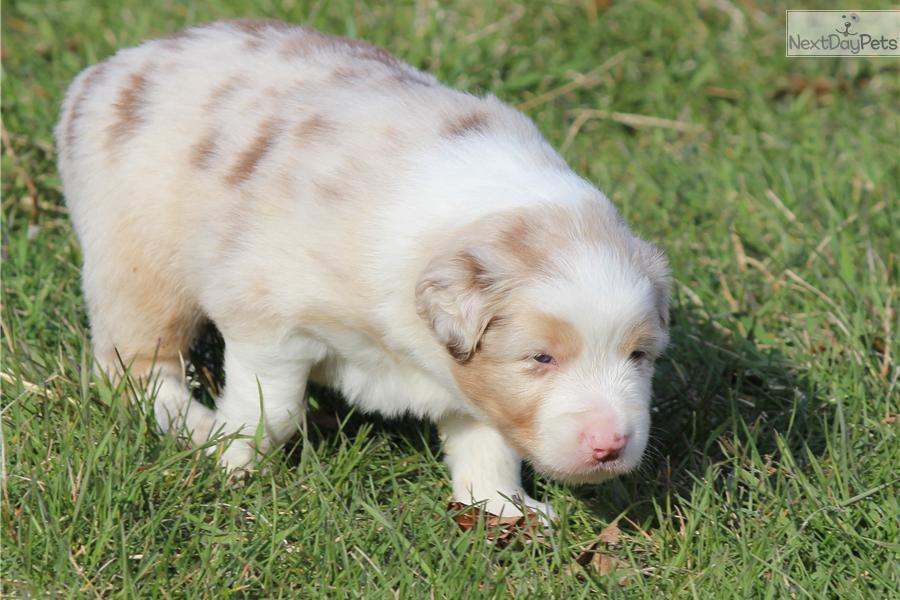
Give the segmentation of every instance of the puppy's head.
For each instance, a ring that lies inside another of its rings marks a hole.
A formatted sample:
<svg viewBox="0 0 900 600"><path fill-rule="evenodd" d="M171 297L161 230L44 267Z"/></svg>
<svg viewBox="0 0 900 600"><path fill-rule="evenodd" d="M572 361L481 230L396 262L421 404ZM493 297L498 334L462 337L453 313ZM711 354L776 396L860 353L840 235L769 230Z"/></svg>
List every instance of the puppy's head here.
<svg viewBox="0 0 900 600"><path fill-rule="evenodd" d="M469 228L434 258L417 285L418 310L452 358L452 372L463 394L537 470L567 482L598 482L637 467L648 440L651 382L654 362L666 345L668 336L669 272L663 253L632 235L607 204L592 200L577 208L541 207L487 218Z"/></svg>

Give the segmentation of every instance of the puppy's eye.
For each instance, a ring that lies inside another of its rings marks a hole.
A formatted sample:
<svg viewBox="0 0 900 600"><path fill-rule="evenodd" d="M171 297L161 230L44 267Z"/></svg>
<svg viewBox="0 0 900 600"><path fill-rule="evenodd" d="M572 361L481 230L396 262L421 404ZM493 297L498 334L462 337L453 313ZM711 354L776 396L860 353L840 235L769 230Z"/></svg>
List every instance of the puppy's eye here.
<svg viewBox="0 0 900 600"><path fill-rule="evenodd" d="M630 353L629 359L634 362L638 362L646 358L646 352L638 350Z"/></svg>
<svg viewBox="0 0 900 600"><path fill-rule="evenodd" d="M534 356L533 355L533 359L538 362L544 364L548 364L555 363L555 359L551 356L546 354L538 354Z"/></svg>

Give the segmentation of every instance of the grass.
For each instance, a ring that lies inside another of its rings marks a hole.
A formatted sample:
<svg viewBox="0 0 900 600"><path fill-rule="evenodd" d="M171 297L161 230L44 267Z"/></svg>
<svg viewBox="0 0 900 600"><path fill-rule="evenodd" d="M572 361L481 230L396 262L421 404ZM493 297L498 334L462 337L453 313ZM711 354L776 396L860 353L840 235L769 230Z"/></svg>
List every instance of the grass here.
<svg viewBox="0 0 900 600"><path fill-rule="evenodd" d="M782 6L736 0L601 2L407 2L366 5L349 1L223 0L202 3L9 0L3 2L2 307L2 592L3 596L120 597L428 597L829 598L886 598L900 590L900 546L897 331L900 196L897 59L785 59ZM608 193L637 232L667 248L677 280L672 345L657 372L653 446L640 472L601 487L571 488L534 477L535 493L549 497L563 517L547 544L487 545L484 530L460 531L446 511L449 487L434 430L424 423L362 420L325 391L315 393L320 418L308 441L269 457L269 473L232 487L210 460L154 433L152 415L123 401L122 391L91 380L86 318L78 280L79 253L61 198L50 133L65 86L79 70L127 45L207 19L247 15L277 17L376 42L456 87L493 93L526 111L578 171ZM614 520L622 531L616 544L601 543L604 569L574 565L574 556Z"/></svg>

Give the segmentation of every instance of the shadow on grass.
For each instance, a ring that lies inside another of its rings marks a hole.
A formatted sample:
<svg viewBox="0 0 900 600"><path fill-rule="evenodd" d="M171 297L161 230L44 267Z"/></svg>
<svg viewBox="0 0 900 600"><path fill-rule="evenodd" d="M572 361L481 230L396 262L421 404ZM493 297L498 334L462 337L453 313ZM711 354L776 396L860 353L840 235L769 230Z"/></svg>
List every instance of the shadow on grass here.
<svg viewBox="0 0 900 600"><path fill-rule="evenodd" d="M679 498L690 498L692 487L716 464L720 470L714 485L723 485L729 480L727 471L733 460L755 456L767 462L767 457L778 455L778 436L798 458L806 447L818 456L825 447L823 403L819 403L813 385L798 375L778 352L758 347L751 333L745 337L723 329L695 308L682 306L673 308L670 347L658 364L655 379L651 440L639 471L599 486L571 487L573 495L600 518L607 521L621 514L646 527L656 527L661 514L674 519ZM313 384L310 391L315 406L308 416L310 442L316 447L343 434L351 437L365 423L375 432L389 437L393 445L440 456L440 443L434 426L414 418L386 419L353 411L336 392ZM209 324L192 349L192 359L203 387L196 392L208 404L223 380L222 360L223 341L215 327ZM289 464L299 464L302 441L298 435L284 450ZM526 490L533 494L537 485L534 475L527 467L524 474Z"/></svg>

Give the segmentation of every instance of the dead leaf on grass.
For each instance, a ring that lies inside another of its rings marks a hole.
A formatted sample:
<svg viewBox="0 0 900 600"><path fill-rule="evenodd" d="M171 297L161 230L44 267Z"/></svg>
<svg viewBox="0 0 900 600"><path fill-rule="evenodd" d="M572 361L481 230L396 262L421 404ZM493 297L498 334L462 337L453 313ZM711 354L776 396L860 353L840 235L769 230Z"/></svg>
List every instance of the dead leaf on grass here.
<svg viewBox="0 0 900 600"><path fill-rule="evenodd" d="M601 532L599 536L599 540L605 542L610 545L614 545L618 543L620 538L620 530L617 524L617 520L611 523L605 528Z"/></svg>
<svg viewBox="0 0 900 600"><path fill-rule="evenodd" d="M532 511L523 516L500 517L482 510L478 507L464 504L459 502L451 501L448 505L448 510L452 513L458 513L452 518L463 531L469 531L476 528L480 520L483 520L487 541L494 544L500 548L505 547L515 540L530 542L544 542L544 525L538 513Z"/></svg>
<svg viewBox="0 0 900 600"><path fill-rule="evenodd" d="M578 566L589 569L600 575L608 575L614 572L620 562L608 549L620 543L621 532L618 526L618 521L614 521L604 528L596 538L585 546L575 557L575 564L570 566L567 570L570 574L578 574ZM623 577L619 584L627 583L627 577Z"/></svg>

